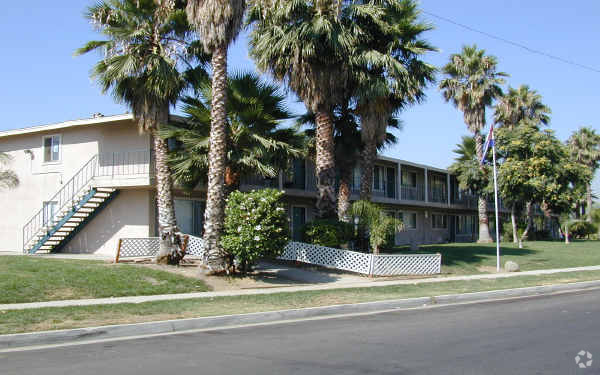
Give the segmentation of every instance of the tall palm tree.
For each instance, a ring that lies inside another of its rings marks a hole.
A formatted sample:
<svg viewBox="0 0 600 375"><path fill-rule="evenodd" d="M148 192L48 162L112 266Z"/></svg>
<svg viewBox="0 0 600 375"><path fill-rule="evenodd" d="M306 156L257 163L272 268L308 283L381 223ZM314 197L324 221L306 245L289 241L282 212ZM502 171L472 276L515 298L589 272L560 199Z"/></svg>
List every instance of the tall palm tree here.
<svg viewBox="0 0 600 375"><path fill-rule="evenodd" d="M495 108L494 118L495 122L512 130L524 119L528 119L545 125L549 124L550 120L551 109L542 102L542 96L535 90L531 90L528 85L522 85L517 89L509 87L507 92L503 96L499 98Z"/></svg>
<svg viewBox="0 0 600 375"><path fill-rule="evenodd" d="M227 193L238 189L243 178L257 175L267 178L276 177L279 171L287 168L293 158L302 157L305 144L305 136L291 128L281 128L282 122L294 118L285 106L285 97L279 93L279 88L273 84L265 83L252 73L240 73L229 78L227 108L227 136L228 150L226 158L225 184ZM198 89L199 97L187 97L183 99L185 105L183 110L188 116L188 121L181 124L172 124L162 130L160 135L167 139L176 139L181 145L170 154L170 162L175 182L187 188L192 189L202 182L206 182L209 166L209 143L211 119L211 86L207 83Z"/></svg>
<svg viewBox="0 0 600 375"><path fill-rule="evenodd" d="M17 175L14 171L8 169L8 165L13 158L8 154L0 151L0 188L13 188L17 187L19 183L19 179Z"/></svg>
<svg viewBox="0 0 600 375"><path fill-rule="evenodd" d="M336 217L335 172L335 154L333 134L333 113L335 105L340 103L345 96L347 80L347 57L352 40L341 22L344 6L340 0L311 1L307 0L255 0L250 7L248 22L253 26L250 36L250 53L259 69L286 83L298 96L316 117L316 168L318 193L317 208L319 217Z"/></svg>
<svg viewBox="0 0 600 375"><path fill-rule="evenodd" d="M446 101L451 103L463 113L465 124L472 133L475 140L478 159L483 157L483 138L482 134L486 121L485 113L487 107L491 106L494 100L502 96L502 90L500 86L508 74L497 71L497 59L493 56L486 55L484 50L479 49L475 45L471 46L464 46L460 54L451 55L449 63L442 68L446 78L442 80L439 86ZM479 220L479 242L491 242L487 212L487 199L480 193L478 202Z"/></svg>
<svg viewBox="0 0 600 375"><path fill-rule="evenodd" d="M574 160L588 168L593 176L595 172L600 166L600 135L595 132L595 130L589 127L581 127L580 129L573 133L567 142L569 150ZM587 221L592 222L592 218L591 216L593 200L592 195L592 186L591 188L592 178L587 182L586 189L586 198L587 202L586 217Z"/></svg>
<svg viewBox="0 0 600 375"><path fill-rule="evenodd" d="M334 131L335 157L339 180L338 183L337 206L338 220L342 221L349 222L350 218L351 199L351 189L354 167L359 164L361 153L363 146L360 128L360 122L351 105L350 100L346 99L343 105L337 106L333 113ZM298 125L307 125L312 128L306 131L309 137L314 140L314 130L316 127L316 119L314 113L308 112L297 120ZM398 138L392 133L387 131L384 142L377 144L377 150L379 151L385 147L396 143ZM403 125L397 118L389 117L387 128L401 130Z"/></svg>
<svg viewBox="0 0 600 375"><path fill-rule="evenodd" d="M98 31L108 39L99 41L90 41L74 53L79 55L94 51L100 51L104 56L93 68L91 75L99 83L103 93L110 91L117 101L130 107L141 131L152 135L156 167L158 218L159 229L163 240L157 261L168 261L168 255L178 251L168 240L176 230L176 221L173 203L171 174L167 163L167 144L157 133L158 129L168 123L170 106L174 105L187 84L184 75L178 69L181 58L188 53L190 34L184 11L172 2L164 0L104 0L88 8L86 16Z"/></svg>
<svg viewBox="0 0 600 375"><path fill-rule="evenodd" d="M209 141L209 164L204 236L206 253L205 264L210 270L217 272L223 270L226 266L225 257L220 245L220 240L224 223L224 208L225 188L224 183L227 146L227 115L226 111L227 95L227 55L229 46L236 38L240 31L246 6L245 0L189 0L187 4L187 13L189 22L194 26L200 36L205 52L211 54L212 80L211 125Z"/></svg>
<svg viewBox="0 0 600 375"><path fill-rule="evenodd" d="M357 109L361 122L361 132L364 145L361 161L361 184L360 195L362 200L370 200L373 183L373 169L377 154L377 145L384 141L389 118L396 114L407 105L420 102L425 98L424 90L428 84L434 81L435 67L422 61L423 56L428 52L437 50L423 39L423 34L432 29L432 25L418 21L420 12L414 0L365 0L354 2L363 5L368 11L352 13L349 22L360 37L351 57L356 90Z"/></svg>
<svg viewBox="0 0 600 375"><path fill-rule="evenodd" d="M547 125L550 121L551 108L542 103L542 96L536 91L530 89L528 85L522 85L517 89L510 87L505 95L499 98L495 108L494 121L510 130L514 130L518 126L525 120L535 123ZM533 202L526 202L527 223L527 227L525 231L525 238L533 228ZM519 203L514 201L511 205L511 220L513 227L513 242L517 244L518 238L516 228L516 213Z"/></svg>

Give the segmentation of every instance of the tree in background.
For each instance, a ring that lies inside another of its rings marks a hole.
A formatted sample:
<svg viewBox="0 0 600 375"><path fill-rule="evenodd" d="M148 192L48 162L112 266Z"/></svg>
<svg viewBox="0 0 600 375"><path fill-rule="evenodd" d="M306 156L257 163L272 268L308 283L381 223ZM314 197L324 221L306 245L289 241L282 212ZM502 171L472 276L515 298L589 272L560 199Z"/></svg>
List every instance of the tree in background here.
<svg viewBox="0 0 600 375"><path fill-rule="evenodd" d="M304 103L309 111L316 115L316 169L318 196L316 205L319 217L336 217L335 172L335 154L333 134L334 127L333 118L334 107L344 99L348 78L347 61L350 47L354 42L341 21L345 5L339 0L310 1L306 0L289 1L285 0L256 0L251 3L247 22L253 26L250 36L250 54L261 71L270 73L274 78L285 83Z"/></svg>
<svg viewBox="0 0 600 375"><path fill-rule="evenodd" d="M285 99L276 85L266 83L253 73L238 73L228 79L227 124L226 135L227 149L225 167L226 194L238 189L242 178L255 175L272 179L289 166L292 159L304 156L305 137L294 129L281 127L283 121L294 118L285 105ZM175 182L189 189L195 188L199 183L206 182L209 168L209 143L211 124L211 85L206 81L197 85L198 97L187 97L182 100L185 104L183 110L188 116L186 122L165 127L160 133L163 138L176 140L180 143L176 150L172 151L169 159Z"/></svg>
<svg viewBox="0 0 600 375"><path fill-rule="evenodd" d="M213 272L221 271L226 266L223 252L220 245L220 240L224 224L225 194L225 188L224 184L227 155L227 56L229 46L237 37L241 28L246 5L245 0L188 0L186 9L189 22L196 29L205 52L211 54L212 80L211 126L209 140L207 200L204 225L204 237L206 249L205 265Z"/></svg>
<svg viewBox="0 0 600 375"><path fill-rule="evenodd" d="M547 125L550 121L551 109L542 103L542 97L535 90L531 90L528 85L522 85L517 89L510 87L505 95L499 98L495 108L494 118L495 122L508 129L513 130L524 120L528 120L534 123ZM517 210L521 211L523 202L525 202L528 220L528 224L533 222L533 203L529 201L527 196L520 195L518 192L521 187L507 185L503 187L507 195L503 195L505 202L511 206L511 221L513 229L513 242L518 243L518 237L516 223L516 214ZM504 158L500 152L499 158Z"/></svg>
<svg viewBox="0 0 600 375"><path fill-rule="evenodd" d="M559 215L572 210L573 204L580 194L577 187L590 176L589 171L579 164L571 160L567 148L554 136L552 131L541 131L536 121L524 120L513 130L506 128L500 128L497 132L497 143L499 151L504 155L504 159L499 168L499 188L502 196L512 202L521 200L535 202L541 205L548 225L551 213ZM532 224L529 219L527 227L521 238L526 239L531 236Z"/></svg>
<svg viewBox="0 0 600 375"><path fill-rule="evenodd" d="M9 188L9 189L17 187L19 183L18 177L16 173L8 168L8 166L12 159L12 157L6 153L0 151L0 188Z"/></svg>
<svg viewBox="0 0 600 375"><path fill-rule="evenodd" d="M414 0L366 0L355 2L363 11L352 12L347 20L353 35L358 35L350 60L357 114L360 118L363 146L361 158L361 179L360 194L361 200L371 200L371 192L373 185L373 170L377 154L377 149L385 140L389 118L394 116L408 105L421 102L425 96L424 89L434 81L435 68L422 60L425 54L437 50L424 39L422 35L433 28L430 24L419 21L420 12Z"/></svg>
<svg viewBox="0 0 600 375"><path fill-rule="evenodd" d="M597 134L594 129L587 127L582 127L572 134L567 143L572 158L577 162L588 168L591 174L590 179L585 182L587 206L586 211L587 215L586 219L589 223L593 221L591 216L593 200L592 199L592 188L591 186L594 174L600 166L600 135Z"/></svg>
<svg viewBox="0 0 600 375"><path fill-rule="evenodd" d="M171 175L167 161L168 150L166 141L157 134L158 130L169 122L169 108L176 103L187 84L185 75L203 72L202 67L192 69L185 74L179 71L178 67L182 57L193 57L189 53L190 30L183 10L168 1L142 0L106 0L88 8L85 16L107 40L91 41L75 52L76 56L93 51L100 51L104 56L93 68L91 75L100 85L103 93L110 91L117 102L127 105L132 111L141 132L147 132L152 136L156 170L156 181L159 231L161 235L161 247L157 258L159 262L177 262L178 247L171 243L176 229L176 221L173 203Z"/></svg>
<svg viewBox="0 0 600 375"><path fill-rule="evenodd" d="M465 123L474 136L478 160L483 158L483 138L482 134L486 121L485 113L487 107L491 106L494 100L502 96L502 90L500 85L504 83L504 77L508 74L497 71L497 59L493 56L485 55L485 51L479 49L475 45L463 47L461 53L451 55L449 63L442 68L446 78L442 80L439 86L446 101L450 102L463 113ZM478 201L479 221L479 242L491 242L487 212L487 200L482 191L474 191L479 197ZM481 173L485 173L483 165Z"/></svg>
<svg viewBox="0 0 600 375"><path fill-rule="evenodd" d="M360 200L353 203L351 209L352 216L358 217L360 224L364 229L363 232L368 232L369 236L369 244L374 254L379 254L380 247L385 243L390 236L395 234L395 232L402 229L402 223L398 220L385 214L381 207L369 201Z"/></svg>

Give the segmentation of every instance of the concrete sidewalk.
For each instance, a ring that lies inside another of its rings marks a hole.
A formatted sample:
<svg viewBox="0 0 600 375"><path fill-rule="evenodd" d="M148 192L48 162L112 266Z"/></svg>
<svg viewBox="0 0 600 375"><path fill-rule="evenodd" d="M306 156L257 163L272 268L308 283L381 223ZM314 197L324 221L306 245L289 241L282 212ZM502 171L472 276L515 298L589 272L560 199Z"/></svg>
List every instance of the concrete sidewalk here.
<svg viewBox="0 0 600 375"><path fill-rule="evenodd" d="M349 282L341 284L334 283L330 284L308 285L284 287L208 292L142 296L120 297L40 302L11 304L0 305L0 310L16 310L52 307L85 306L130 303L142 303L146 302L191 299L249 295L260 295L291 292L340 289L373 287L382 286L408 285L445 282L450 281L478 280L543 275L561 273L585 271L600 271L600 266L576 267L572 268L539 270L514 273L486 274L419 279L389 280L385 281L364 279L365 281Z"/></svg>

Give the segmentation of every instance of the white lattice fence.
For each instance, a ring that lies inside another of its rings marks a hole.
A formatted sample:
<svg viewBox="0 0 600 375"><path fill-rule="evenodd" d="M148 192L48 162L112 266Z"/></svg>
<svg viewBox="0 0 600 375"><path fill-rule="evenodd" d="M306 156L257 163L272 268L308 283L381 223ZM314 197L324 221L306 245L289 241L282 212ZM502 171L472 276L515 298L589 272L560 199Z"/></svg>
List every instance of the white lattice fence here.
<svg viewBox="0 0 600 375"><path fill-rule="evenodd" d="M372 275L377 276L412 275L418 275L439 274L441 271L441 254L407 254L403 255L380 255L374 256Z"/></svg>
<svg viewBox="0 0 600 375"><path fill-rule="evenodd" d="M318 265L326 267L366 274L368 274L371 266L371 254L362 253L332 248L297 242L290 242L286 247L284 253L279 259L296 261Z"/></svg>
<svg viewBox="0 0 600 375"><path fill-rule="evenodd" d="M118 251L117 260L123 258L155 257L159 250L159 237L150 237L148 238L122 238L120 241L120 245ZM202 257L204 254L204 242L202 238L196 237L188 234L189 237L186 250L186 255Z"/></svg>
<svg viewBox="0 0 600 375"><path fill-rule="evenodd" d="M369 275L380 276L409 275L419 275L436 274L441 272L441 254L435 254L378 255L368 254L345 250L325 247L310 244L295 242L290 242L286 247L279 259L297 261L312 264Z"/></svg>

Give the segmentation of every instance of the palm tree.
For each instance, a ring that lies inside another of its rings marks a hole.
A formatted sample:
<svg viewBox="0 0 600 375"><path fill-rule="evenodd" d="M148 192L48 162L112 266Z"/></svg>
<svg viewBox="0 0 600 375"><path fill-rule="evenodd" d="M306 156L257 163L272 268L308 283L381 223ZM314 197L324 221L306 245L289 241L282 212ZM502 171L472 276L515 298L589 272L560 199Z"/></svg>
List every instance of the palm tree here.
<svg viewBox="0 0 600 375"><path fill-rule="evenodd" d="M339 180L338 185L337 204L338 220L346 222L350 221L350 214L351 202L350 204L352 179L354 168L359 162L361 153L363 146L358 116L357 117L350 105L350 99L344 101L344 105L337 106L333 113L334 131L335 157ZM300 125L307 125L311 128L305 132L314 142L314 130L316 127L316 119L314 113L308 112L299 118L297 124ZM376 146L378 151L387 146L395 144L398 140L394 134L387 132L384 141ZM402 124L397 118L389 117L387 127L391 129L402 130Z"/></svg>
<svg viewBox="0 0 600 375"><path fill-rule="evenodd" d="M220 240L224 223L224 208L225 188L224 183L227 147L227 115L226 111L227 95L227 54L229 45L235 40L241 29L246 4L244 0L189 0L187 4L187 13L189 22L195 27L200 36L205 52L211 54L212 80L211 127L209 141L207 201L205 216L204 238L206 251L205 264L210 270L217 272L225 268L225 257L220 245Z"/></svg>
<svg viewBox="0 0 600 375"><path fill-rule="evenodd" d="M594 129L587 127L581 127L580 129L573 133L567 142L568 147L573 159L577 162L587 167L590 171L592 177L600 165L600 135L596 133ZM592 178L587 182L586 189L586 193L587 207L586 211L587 215L586 220L592 222L591 214L593 201L592 196L592 186L591 188Z"/></svg>
<svg viewBox="0 0 600 375"><path fill-rule="evenodd" d="M17 187L19 183L19 179L15 172L11 170L7 169L10 162L13 158L8 154L0 151L0 188L13 188Z"/></svg>
<svg viewBox="0 0 600 375"><path fill-rule="evenodd" d="M420 13L414 0L366 0L357 2L370 11L354 12L349 20L351 25L358 29L354 34L360 35L359 42L351 55L353 74L356 88L357 112L360 116L362 138L364 145L361 161L362 169L360 196L362 200L370 200L373 183L373 169L377 154L377 145L382 143L386 136L387 120L406 106L423 100L425 87L434 80L435 67L421 60L424 54L437 50L423 39L423 34L432 29L431 25L418 21Z"/></svg>
<svg viewBox="0 0 600 375"><path fill-rule="evenodd" d="M542 103L542 97L535 90L531 90L528 85L522 85L517 89L510 87L505 95L499 98L495 108L494 118L496 123L500 124L510 130L513 130L525 120L529 120L534 123L547 125L550 121L551 109ZM527 223L527 227L525 231L525 238L533 228L533 202L526 202ZM519 202L513 202L511 205L511 220L513 227L513 242L517 244L518 238L516 228L516 213Z"/></svg>
<svg viewBox="0 0 600 375"><path fill-rule="evenodd" d="M449 63L443 67L443 71L446 76L440 83L440 88L446 101L451 103L463 113L464 121L468 128L473 134L475 140L478 159L481 160L483 153L483 140L482 131L485 126L486 119L485 115L486 107L491 106L493 101L502 96L502 90L500 86L508 74L497 71L497 59L493 56L485 55L485 50L479 50L474 44L473 46L464 46L461 53L451 55ZM487 201L483 195L479 194L478 206L479 216L479 242L491 242L487 212Z"/></svg>
<svg viewBox="0 0 600 375"><path fill-rule="evenodd" d="M250 36L250 53L260 70L270 73L274 78L287 84L304 103L309 111L315 114L317 126L316 133L316 166L318 197L316 206L320 217L335 217L336 206L335 185L335 154L333 134L333 113L335 105L340 103L345 96L347 80L347 57L352 40L341 22L341 16L344 11L341 0L310 1L306 0L257 0L252 3L247 21L253 26Z"/></svg>
<svg viewBox="0 0 600 375"><path fill-rule="evenodd" d="M494 116L495 122L510 129L514 129L522 120L527 119L546 125L550 122L551 109L542 103L542 96L535 90L531 90L528 85L522 85L517 89L509 87L507 93L498 99L498 103L495 106L495 112Z"/></svg>
<svg viewBox="0 0 600 375"><path fill-rule="evenodd" d="M174 255L177 250L170 242L171 235L177 231L173 202L171 174L167 163L167 144L157 133L158 129L168 123L170 106L174 105L187 84L183 74L177 69L182 57L188 53L189 30L184 11L168 1L140 0L105 0L88 8L86 16L98 31L105 36L107 40L89 42L74 53L79 55L94 51L100 51L104 56L93 68L91 75L100 85L103 93L110 91L117 101L130 107L141 132L147 132L152 136L155 157L157 188L158 222L161 235L161 249L156 260L168 262L169 254Z"/></svg>
<svg viewBox="0 0 600 375"><path fill-rule="evenodd" d="M279 171L286 169L292 159L302 157L305 143L305 137L293 129L281 127L282 122L294 118L285 106L285 97L280 93L277 86L262 81L253 73L241 73L230 77L228 82L227 121L227 135L228 151L226 157L225 178L226 194L238 189L242 178L257 175L267 178L276 177ZM196 187L199 183L207 181L209 166L209 144L211 120L211 84L205 84L198 88L199 98L187 97L183 99L185 105L183 110L188 116L187 122L166 127L161 132L161 136L166 139L175 139L181 145L169 156L175 182L189 189Z"/></svg>

